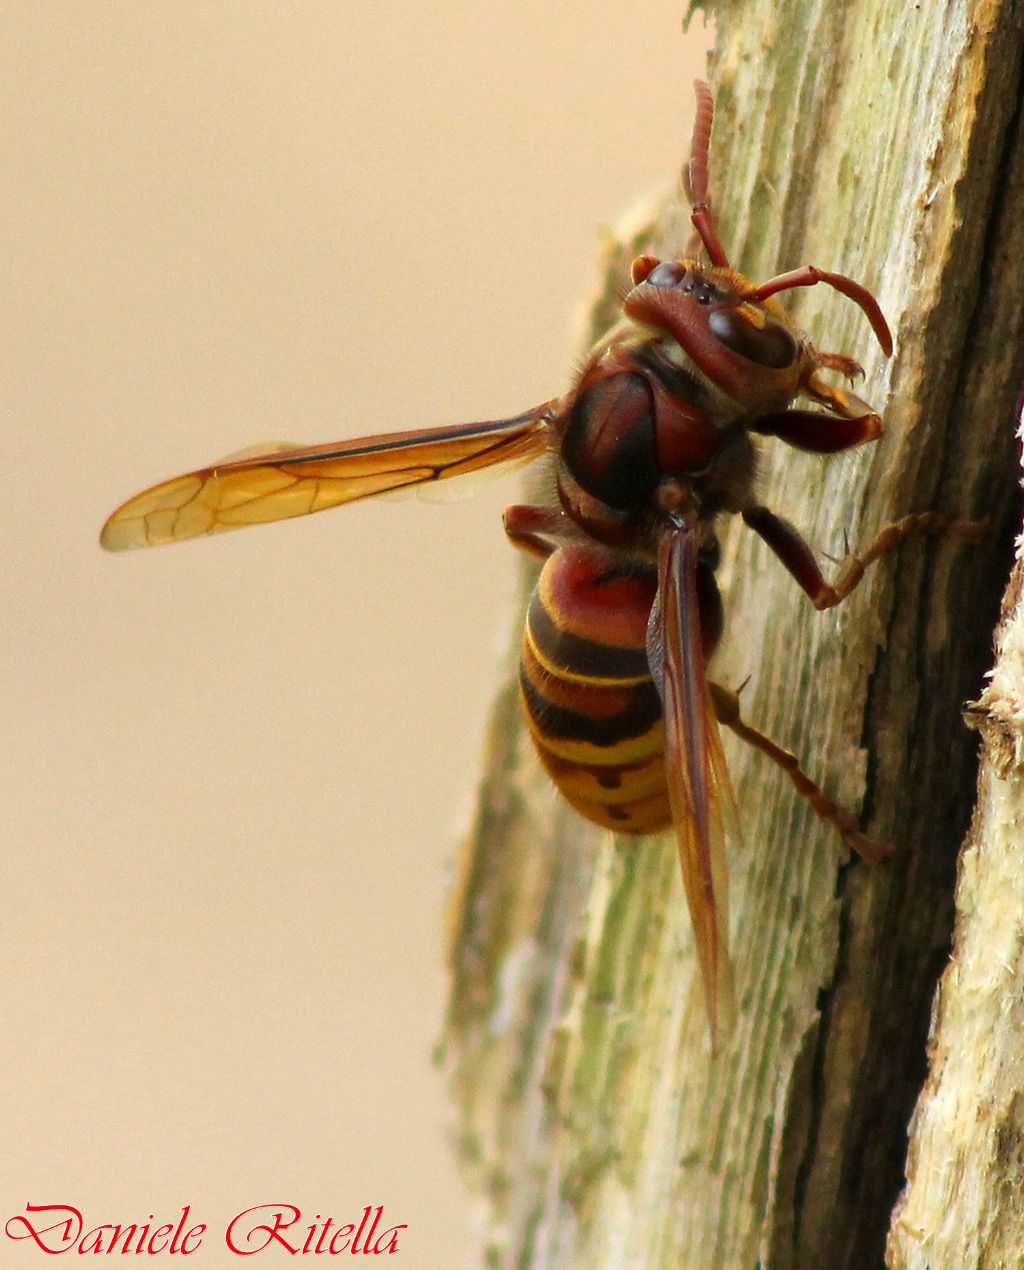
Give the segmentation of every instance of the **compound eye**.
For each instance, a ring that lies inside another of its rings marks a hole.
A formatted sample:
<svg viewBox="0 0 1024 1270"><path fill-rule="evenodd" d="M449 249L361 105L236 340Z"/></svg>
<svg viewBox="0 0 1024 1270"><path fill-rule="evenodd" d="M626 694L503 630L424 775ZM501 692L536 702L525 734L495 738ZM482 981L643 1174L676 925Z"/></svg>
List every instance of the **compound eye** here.
<svg viewBox="0 0 1024 1270"><path fill-rule="evenodd" d="M761 309L748 306L746 310L734 307L718 309L708 314L709 329L722 344L739 355L761 366L772 369L784 369L793 365L799 355L799 345L791 332Z"/></svg>
<svg viewBox="0 0 1024 1270"><path fill-rule="evenodd" d="M678 285L685 277L687 272L684 268L675 262L666 261L658 264L648 275L645 280L650 285L662 287L670 287Z"/></svg>

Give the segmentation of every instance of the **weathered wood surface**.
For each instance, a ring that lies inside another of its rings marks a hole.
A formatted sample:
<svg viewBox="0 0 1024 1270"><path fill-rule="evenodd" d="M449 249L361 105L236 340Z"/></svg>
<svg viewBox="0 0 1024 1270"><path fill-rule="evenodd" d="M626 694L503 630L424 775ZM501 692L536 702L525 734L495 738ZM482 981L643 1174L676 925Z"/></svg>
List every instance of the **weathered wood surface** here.
<svg viewBox="0 0 1024 1270"><path fill-rule="evenodd" d="M1024 1265L1024 861L1024 539L1017 543L1017 560L1003 604L996 668L970 715L983 740L978 803L972 828L959 864L953 953L942 979L935 1010L929 1074L914 1116L908 1162L908 1185L896 1211L888 1246L891 1266L896 1270L962 1266L996 1270Z"/></svg>
<svg viewBox="0 0 1024 1270"><path fill-rule="evenodd" d="M951 940L956 856L973 806L976 743L961 721L962 702L979 694L1016 524L1015 396L1024 377L1024 208L1019 107L1023 0L759 0L720 2L711 77L719 111L712 151L712 192L723 240L740 270L757 279L808 261L857 277L876 292L898 338L894 360L884 363L857 308L823 287L791 295L791 310L820 346L856 355L868 372L859 393L884 410L886 436L857 455L826 462L772 442L764 451L763 499L832 555L907 511L935 507L992 518L995 535L982 549L919 541L882 563L840 610L819 616L752 534L729 533L723 569L728 629L715 674L743 689L745 713L799 753L832 795L861 810L870 833L898 844L895 863L876 871L852 861L774 769L725 738L743 816L746 849L732 859L731 923L740 1001L739 1026L712 1062L675 854L668 840L614 841L580 822L547 787L518 719L512 673L496 707L480 807L452 904L452 998L446 1042L465 1164L488 1209L488 1264L513 1267L871 1267L881 1265L890 1212L903 1183L907 1125L925 1076L930 1006ZM687 239L686 209L675 205L633 225L609 251L607 278L587 339L607 326L631 256L642 250L672 256ZM912 1194L894 1256L902 1255L917 1215ZM963 1266L924 1255L906 1265ZM680 118L689 104L689 85L680 84Z"/></svg>

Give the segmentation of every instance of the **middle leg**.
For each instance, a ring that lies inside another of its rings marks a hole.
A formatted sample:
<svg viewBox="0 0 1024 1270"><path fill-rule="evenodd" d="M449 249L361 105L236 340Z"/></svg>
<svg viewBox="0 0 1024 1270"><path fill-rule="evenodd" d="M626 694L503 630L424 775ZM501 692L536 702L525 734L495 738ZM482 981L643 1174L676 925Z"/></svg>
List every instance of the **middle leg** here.
<svg viewBox="0 0 1024 1270"><path fill-rule="evenodd" d="M859 553L849 553L841 563L834 583L827 582L807 542L793 525L761 506L753 506L742 513L746 523L759 534L808 596L819 611L833 607L846 599L863 578L868 566L909 537L917 535L946 535L967 542L980 542L988 535L990 528L987 521L963 521L942 512L922 512L910 514L883 528L872 542Z"/></svg>

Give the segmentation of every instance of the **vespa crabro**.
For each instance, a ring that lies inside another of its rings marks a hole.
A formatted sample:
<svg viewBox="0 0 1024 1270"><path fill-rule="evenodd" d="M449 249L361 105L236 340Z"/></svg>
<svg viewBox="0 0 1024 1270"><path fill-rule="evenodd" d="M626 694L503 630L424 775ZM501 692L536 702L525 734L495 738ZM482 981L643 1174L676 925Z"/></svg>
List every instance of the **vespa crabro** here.
<svg viewBox="0 0 1024 1270"><path fill-rule="evenodd" d="M160 544L306 514L396 489L445 481L482 468L555 456L557 496L550 506L513 506L505 513L505 529L513 544L542 559L543 567L526 617L520 694L539 757L566 799L586 818L620 833L647 834L674 826L696 939L712 1037L731 1014L733 990L728 956L724 837L736 815L718 728L721 723L771 757L851 848L872 862L888 854L809 778L793 755L741 719L737 695L709 679L706 666L722 634L723 610L715 578L718 550L715 527L719 513L737 513L761 536L818 610L834 606L850 594L871 562L911 533L943 531L951 519L938 513L917 513L888 526L860 555L848 555L830 584L798 531L756 500L754 433L821 455L843 451L880 437L882 418L858 397L822 377L829 370L850 380L861 368L847 355L821 352L795 327L776 297L786 290L824 283L861 307L886 357L893 351L890 331L878 304L864 286L844 276L807 265L757 284L731 269L706 198L713 98L699 81L689 172L692 223L708 263L693 257L635 259L620 320L593 349L567 392L510 418L252 454L162 482L126 502L106 521L100 541L110 550ZM802 395L819 409L793 406Z"/></svg>

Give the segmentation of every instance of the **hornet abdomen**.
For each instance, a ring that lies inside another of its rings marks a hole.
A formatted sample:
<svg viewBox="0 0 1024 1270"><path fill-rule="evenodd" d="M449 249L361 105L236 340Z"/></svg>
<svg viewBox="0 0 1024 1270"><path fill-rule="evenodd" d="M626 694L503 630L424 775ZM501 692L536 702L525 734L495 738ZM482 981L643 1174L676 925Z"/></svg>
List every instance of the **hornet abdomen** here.
<svg viewBox="0 0 1024 1270"><path fill-rule="evenodd" d="M589 820L619 832L639 834L659 831L671 824L664 763L664 733L661 701L649 669L646 648L647 625L657 586L655 569L597 546L572 545L559 549L547 559L529 606L522 649L520 685L527 721L541 761L567 800Z"/></svg>

